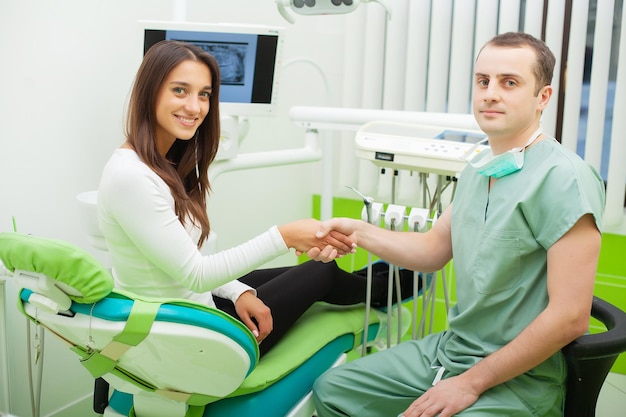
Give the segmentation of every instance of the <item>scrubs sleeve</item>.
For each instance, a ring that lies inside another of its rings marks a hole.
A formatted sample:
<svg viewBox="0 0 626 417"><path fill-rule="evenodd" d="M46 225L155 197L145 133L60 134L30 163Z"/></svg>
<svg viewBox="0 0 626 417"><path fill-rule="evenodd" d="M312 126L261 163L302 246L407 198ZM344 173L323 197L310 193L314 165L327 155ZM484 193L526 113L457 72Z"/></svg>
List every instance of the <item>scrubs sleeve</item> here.
<svg viewBox="0 0 626 417"><path fill-rule="evenodd" d="M538 191L533 193L533 198L527 201L523 209L531 229L539 244L547 250L572 228L579 219L586 214L592 214L600 231L605 201L604 185L602 179L595 169L581 159L569 158L569 164L554 165L551 169L565 171L545 174L538 183ZM555 204L557 200L559 204Z"/></svg>

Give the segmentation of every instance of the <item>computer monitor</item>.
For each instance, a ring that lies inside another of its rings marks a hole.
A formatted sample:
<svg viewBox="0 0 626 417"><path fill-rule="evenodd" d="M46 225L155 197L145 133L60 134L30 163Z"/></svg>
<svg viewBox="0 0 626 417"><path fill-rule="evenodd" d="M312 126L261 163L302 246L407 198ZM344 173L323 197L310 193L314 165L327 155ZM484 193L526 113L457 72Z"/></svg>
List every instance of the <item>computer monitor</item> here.
<svg viewBox="0 0 626 417"><path fill-rule="evenodd" d="M221 75L220 98L220 114L235 116L260 116L275 114L282 49L282 29L268 26L218 23L214 24L182 22L141 21L141 25L144 55L150 47L162 40L177 40L192 43L212 54L219 63Z"/></svg>

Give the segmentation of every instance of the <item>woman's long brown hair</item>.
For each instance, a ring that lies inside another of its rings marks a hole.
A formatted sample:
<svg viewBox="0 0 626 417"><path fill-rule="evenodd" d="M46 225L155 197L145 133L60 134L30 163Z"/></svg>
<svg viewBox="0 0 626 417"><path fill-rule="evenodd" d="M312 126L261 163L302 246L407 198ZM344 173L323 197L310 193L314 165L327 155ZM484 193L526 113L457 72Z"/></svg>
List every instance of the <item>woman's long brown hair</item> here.
<svg viewBox="0 0 626 417"><path fill-rule="evenodd" d="M202 230L198 245L200 248L209 234L210 228L206 206L206 198L210 188L208 176L208 169L218 150L220 131L219 100L220 73L218 64L214 57L193 45L176 41L161 41L148 50L138 71L130 97L126 127L126 139L142 160L146 164L169 186L175 202L175 212L183 226L188 221L194 221ZM212 94L209 100L210 106L208 115L199 127L194 138L187 140L176 140L164 158L157 150L155 138L157 95L161 86L174 67L186 60L202 62L209 68L212 79ZM200 175L196 175L196 164Z"/></svg>

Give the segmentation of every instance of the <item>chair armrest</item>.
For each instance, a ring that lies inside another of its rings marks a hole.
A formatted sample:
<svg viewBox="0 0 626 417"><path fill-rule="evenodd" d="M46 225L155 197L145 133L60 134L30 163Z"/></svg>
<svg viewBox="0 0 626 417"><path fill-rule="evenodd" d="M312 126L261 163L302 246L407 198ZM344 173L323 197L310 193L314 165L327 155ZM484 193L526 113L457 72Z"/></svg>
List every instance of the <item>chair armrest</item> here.
<svg viewBox="0 0 626 417"><path fill-rule="evenodd" d="M567 356L573 356L582 359L591 359L614 356L626 351L626 313L609 303L597 297L594 297L592 307L591 316L598 320L607 327L607 331L595 334L589 334L581 336L563 348L563 353Z"/></svg>

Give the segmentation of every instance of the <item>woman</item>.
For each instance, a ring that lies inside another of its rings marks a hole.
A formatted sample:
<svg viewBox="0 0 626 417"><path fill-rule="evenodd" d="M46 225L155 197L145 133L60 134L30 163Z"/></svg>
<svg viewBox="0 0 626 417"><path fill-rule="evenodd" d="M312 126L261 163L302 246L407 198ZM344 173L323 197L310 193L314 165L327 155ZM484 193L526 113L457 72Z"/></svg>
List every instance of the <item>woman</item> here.
<svg viewBox="0 0 626 417"><path fill-rule="evenodd" d="M125 142L115 151L104 169L98 193L98 213L100 226L108 244L117 287L140 295L188 299L214 306L240 319L256 335L262 354L268 351L303 313L317 300L346 306L364 301L367 282L362 275L348 273L338 268L335 262L324 263L310 262L294 267L260 270L256 268L293 248L300 252L320 254L328 260L353 250L348 239L338 234L325 237L324 241L314 238L320 222L312 219L302 220L275 227L241 245L212 255L203 255L199 250L210 232L205 198L210 189L207 171L217 152L220 134L219 101L220 72L216 59L196 46L176 41L161 41L148 51L136 77L129 104ZM387 296L386 279L377 277L373 284L372 305L384 305ZM405 293L409 293L412 286L406 282Z"/></svg>

